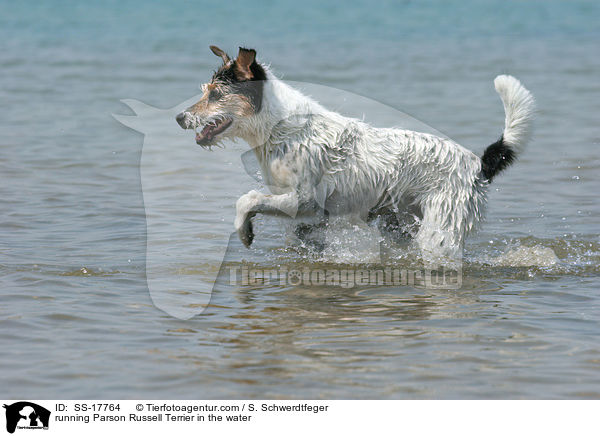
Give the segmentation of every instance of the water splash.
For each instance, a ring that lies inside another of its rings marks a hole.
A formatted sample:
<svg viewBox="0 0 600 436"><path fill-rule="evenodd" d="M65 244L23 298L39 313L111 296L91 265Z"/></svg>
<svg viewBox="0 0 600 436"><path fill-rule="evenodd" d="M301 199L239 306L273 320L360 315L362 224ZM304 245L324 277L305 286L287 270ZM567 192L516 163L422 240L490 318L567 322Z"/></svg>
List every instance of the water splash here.
<svg viewBox="0 0 600 436"><path fill-rule="evenodd" d="M556 254L551 248L539 245L532 247L521 246L513 249L510 249L502 255L496 258L491 260L492 264L496 266L525 267L534 266L545 267L549 267L560 262L560 261Z"/></svg>

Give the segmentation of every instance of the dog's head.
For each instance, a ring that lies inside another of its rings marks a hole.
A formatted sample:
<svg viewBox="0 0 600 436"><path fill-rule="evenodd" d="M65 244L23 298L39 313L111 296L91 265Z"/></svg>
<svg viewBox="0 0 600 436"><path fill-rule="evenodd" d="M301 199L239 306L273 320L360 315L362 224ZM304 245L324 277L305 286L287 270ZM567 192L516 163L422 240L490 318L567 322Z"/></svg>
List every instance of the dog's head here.
<svg viewBox="0 0 600 436"><path fill-rule="evenodd" d="M196 143L205 147L217 144L220 140L229 137L241 137L248 128L251 117L261 110L264 82L266 78L266 71L256 60L256 51L252 49L239 48L238 56L233 60L222 50L215 46L210 46L211 51L223 60L223 64L214 74L210 82L202 86L203 96L198 102L177 115L176 120L183 129L194 129L196 133Z"/></svg>

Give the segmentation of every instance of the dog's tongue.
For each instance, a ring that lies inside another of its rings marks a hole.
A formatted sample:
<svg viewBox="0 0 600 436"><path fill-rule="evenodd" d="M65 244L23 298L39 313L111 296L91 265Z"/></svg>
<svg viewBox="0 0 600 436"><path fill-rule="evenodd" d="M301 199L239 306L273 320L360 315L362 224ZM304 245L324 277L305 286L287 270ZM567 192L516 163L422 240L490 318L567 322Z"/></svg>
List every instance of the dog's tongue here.
<svg viewBox="0 0 600 436"><path fill-rule="evenodd" d="M196 142L200 144L204 142L208 141L212 139L212 135L211 135L213 127L214 126L205 126L200 133L196 133Z"/></svg>

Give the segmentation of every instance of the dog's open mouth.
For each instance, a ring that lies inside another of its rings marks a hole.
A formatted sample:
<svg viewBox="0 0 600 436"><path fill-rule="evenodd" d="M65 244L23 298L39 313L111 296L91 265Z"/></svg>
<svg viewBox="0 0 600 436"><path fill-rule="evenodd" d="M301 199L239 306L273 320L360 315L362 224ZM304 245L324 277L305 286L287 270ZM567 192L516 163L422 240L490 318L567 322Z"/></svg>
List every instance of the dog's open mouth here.
<svg viewBox="0 0 600 436"><path fill-rule="evenodd" d="M215 120L205 125L200 132L196 132L196 136L195 139L197 144L203 146L209 145L216 136L221 133L225 131L232 123L232 119L227 118Z"/></svg>

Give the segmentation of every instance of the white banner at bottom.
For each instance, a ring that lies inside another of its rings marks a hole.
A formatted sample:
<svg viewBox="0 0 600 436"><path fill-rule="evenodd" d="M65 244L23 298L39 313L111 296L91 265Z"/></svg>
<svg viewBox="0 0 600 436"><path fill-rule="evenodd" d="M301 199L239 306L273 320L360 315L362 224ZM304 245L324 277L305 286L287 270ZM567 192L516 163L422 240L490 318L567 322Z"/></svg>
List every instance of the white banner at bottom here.
<svg viewBox="0 0 600 436"><path fill-rule="evenodd" d="M62 401L13 399L2 401L4 408L0 433L24 436L31 435L73 435L140 434L155 435L168 433L180 435L217 434L229 434L236 432L246 435L342 434L346 435L388 434L427 435L432 434L488 435L575 434L579 435L598 434L597 416L600 405L598 401L374 401L252 400L248 401L206 400L138 400L114 401L100 400Z"/></svg>

